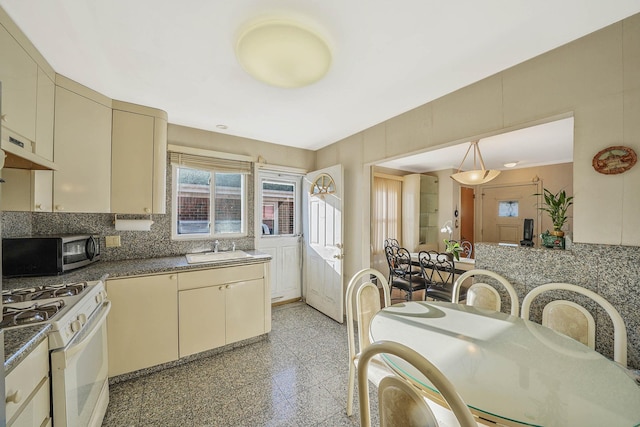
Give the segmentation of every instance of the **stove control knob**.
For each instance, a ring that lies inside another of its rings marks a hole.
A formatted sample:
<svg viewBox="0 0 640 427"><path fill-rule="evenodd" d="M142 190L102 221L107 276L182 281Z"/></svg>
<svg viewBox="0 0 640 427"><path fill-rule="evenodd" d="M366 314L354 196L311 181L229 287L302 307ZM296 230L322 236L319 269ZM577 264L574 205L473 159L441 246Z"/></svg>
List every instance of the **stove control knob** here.
<svg viewBox="0 0 640 427"><path fill-rule="evenodd" d="M82 325L86 324L87 318L85 314L83 313L78 316L78 320Z"/></svg>
<svg viewBox="0 0 640 427"><path fill-rule="evenodd" d="M75 320L71 322L71 329L74 333L79 331L82 327L82 325L80 321L79 320Z"/></svg>

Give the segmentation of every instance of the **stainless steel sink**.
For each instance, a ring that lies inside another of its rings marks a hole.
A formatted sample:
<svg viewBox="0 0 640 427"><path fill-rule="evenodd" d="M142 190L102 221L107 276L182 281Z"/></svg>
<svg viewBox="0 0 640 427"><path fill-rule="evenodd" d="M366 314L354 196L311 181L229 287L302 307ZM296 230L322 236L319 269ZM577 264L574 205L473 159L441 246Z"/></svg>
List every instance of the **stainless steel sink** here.
<svg viewBox="0 0 640 427"><path fill-rule="evenodd" d="M206 252L198 253L186 254L186 259L189 264L200 263L212 262L224 260L238 259L250 257L252 256L241 250L235 250L237 251L215 252Z"/></svg>

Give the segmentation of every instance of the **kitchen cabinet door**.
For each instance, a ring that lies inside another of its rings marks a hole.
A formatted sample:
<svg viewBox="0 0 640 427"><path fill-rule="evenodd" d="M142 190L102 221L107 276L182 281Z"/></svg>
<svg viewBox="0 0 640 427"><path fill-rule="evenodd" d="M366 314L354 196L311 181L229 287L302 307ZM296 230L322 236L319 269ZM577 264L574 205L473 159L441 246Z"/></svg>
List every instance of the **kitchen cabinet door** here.
<svg viewBox="0 0 640 427"><path fill-rule="evenodd" d="M226 299L226 343L228 344L260 335L265 333L265 292L264 279L258 279L243 282L239 282L231 284L225 287Z"/></svg>
<svg viewBox="0 0 640 427"><path fill-rule="evenodd" d="M48 340L44 340L22 361L6 376L5 389L6 417L8 426L40 426L45 424L45 420L50 419L49 366Z"/></svg>
<svg viewBox="0 0 640 427"><path fill-rule="evenodd" d="M111 135L112 112L111 107L65 88L57 85L55 97L54 155L58 169L54 173L53 195L55 212L110 213Z"/></svg>
<svg viewBox="0 0 640 427"><path fill-rule="evenodd" d="M108 297L113 304L107 321L108 339L109 374L110 377L173 361L178 359L178 305L177 274L169 274L107 280L106 284Z"/></svg>
<svg viewBox="0 0 640 427"><path fill-rule="evenodd" d="M5 181L0 196L2 208L6 211L21 211L52 212L52 195L53 175L53 171L33 171L22 169L4 168L2 171L2 176Z"/></svg>
<svg viewBox="0 0 640 427"><path fill-rule="evenodd" d="M18 43L12 35L6 30L4 26L0 25L0 50L2 57L0 64L0 81L2 81L2 112L3 116L2 125L15 133L18 139L24 138L25 150L32 152L31 142L35 141L36 134L36 101L38 70L37 64Z"/></svg>
<svg viewBox="0 0 640 427"><path fill-rule="evenodd" d="M186 356L222 346L226 344L225 319L225 286L212 286L203 288L179 291L179 347L180 357Z"/></svg>
<svg viewBox="0 0 640 427"><path fill-rule="evenodd" d="M111 197L111 211L115 213L138 214L165 213L167 125L165 112L150 108L114 100L113 107Z"/></svg>
<svg viewBox="0 0 640 427"><path fill-rule="evenodd" d="M37 87L36 122L35 147L34 151L37 155L53 162L54 148L54 120L55 98L55 84L42 69L38 68Z"/></svg>

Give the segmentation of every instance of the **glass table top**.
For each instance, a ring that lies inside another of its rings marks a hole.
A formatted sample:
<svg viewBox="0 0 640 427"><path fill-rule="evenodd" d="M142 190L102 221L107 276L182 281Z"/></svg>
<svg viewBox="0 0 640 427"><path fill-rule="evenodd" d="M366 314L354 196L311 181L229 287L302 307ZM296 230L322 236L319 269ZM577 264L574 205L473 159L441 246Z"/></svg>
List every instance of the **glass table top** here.
<svg viewBox="0 0 640 427"><path fill-rule="evenodd" d="M635 426L640 424L640 388L621 366L574 340L536 323L505 314L464 305L439 302L409 302L385 308L372 319L370 330L372 341L389 340L404 344L426 357L450 379L465 402L477 415L501 422L518 425L567 426L573 425L588 426ZM383 358L392 368L428 391L434 392L435 388L415 369L402 360L386 354Z"/></svg>

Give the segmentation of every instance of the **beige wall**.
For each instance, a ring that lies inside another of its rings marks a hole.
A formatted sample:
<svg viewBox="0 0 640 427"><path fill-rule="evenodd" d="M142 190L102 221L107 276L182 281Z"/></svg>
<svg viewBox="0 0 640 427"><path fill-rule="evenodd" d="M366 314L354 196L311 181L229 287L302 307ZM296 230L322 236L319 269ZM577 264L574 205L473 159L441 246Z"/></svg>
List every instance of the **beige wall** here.
<svg viewBox="0 0 640 427"><path fill-rule="evenodd" d="M544 187L555 193L561 190L565 190L568 196L573 196L573 163L560 164L502 171L499 176L484 186L479 186L476 190L476 202L475 207L476 229L475 241L480 243L479 230L483 224L482 219L482 197L477 194L482 192L483 188L497 187L510 185L537 182L540 186L540 192ZM535 218L535 227L540 232L553 229L553 223L547 213L541 212ZM568 220L562 230L573 236L573 205L567 211Z"/></svg>
<svg viewBox="0 0 640 427"><path fill-rule="evenodd" d="M509 69L342 140L317 152L316 164L318 168L340 163L344 164L346 187L346 246L349 250L345 262L345 277L369 264L369 234L370 164L392 157L484 137L563 117L574 116L574 238L575 242L640 246L640 190L640 165L621 175L609 176L596 173L591 166L592 157L601 149L613 145L627 145L640 153L640 35L640 18L639 14Z"/></svg>
<svg viewBox="0 0 640 427"><path fill-rule="evenodd" d="M285 146L203 130L172 124L168 124L168 142L172 144L216 151L250 156L257 160L258 156L262 156L267 164L273 165L293 167L310 171L314 169L315 163L315 155L313 151Z"/></svg>

